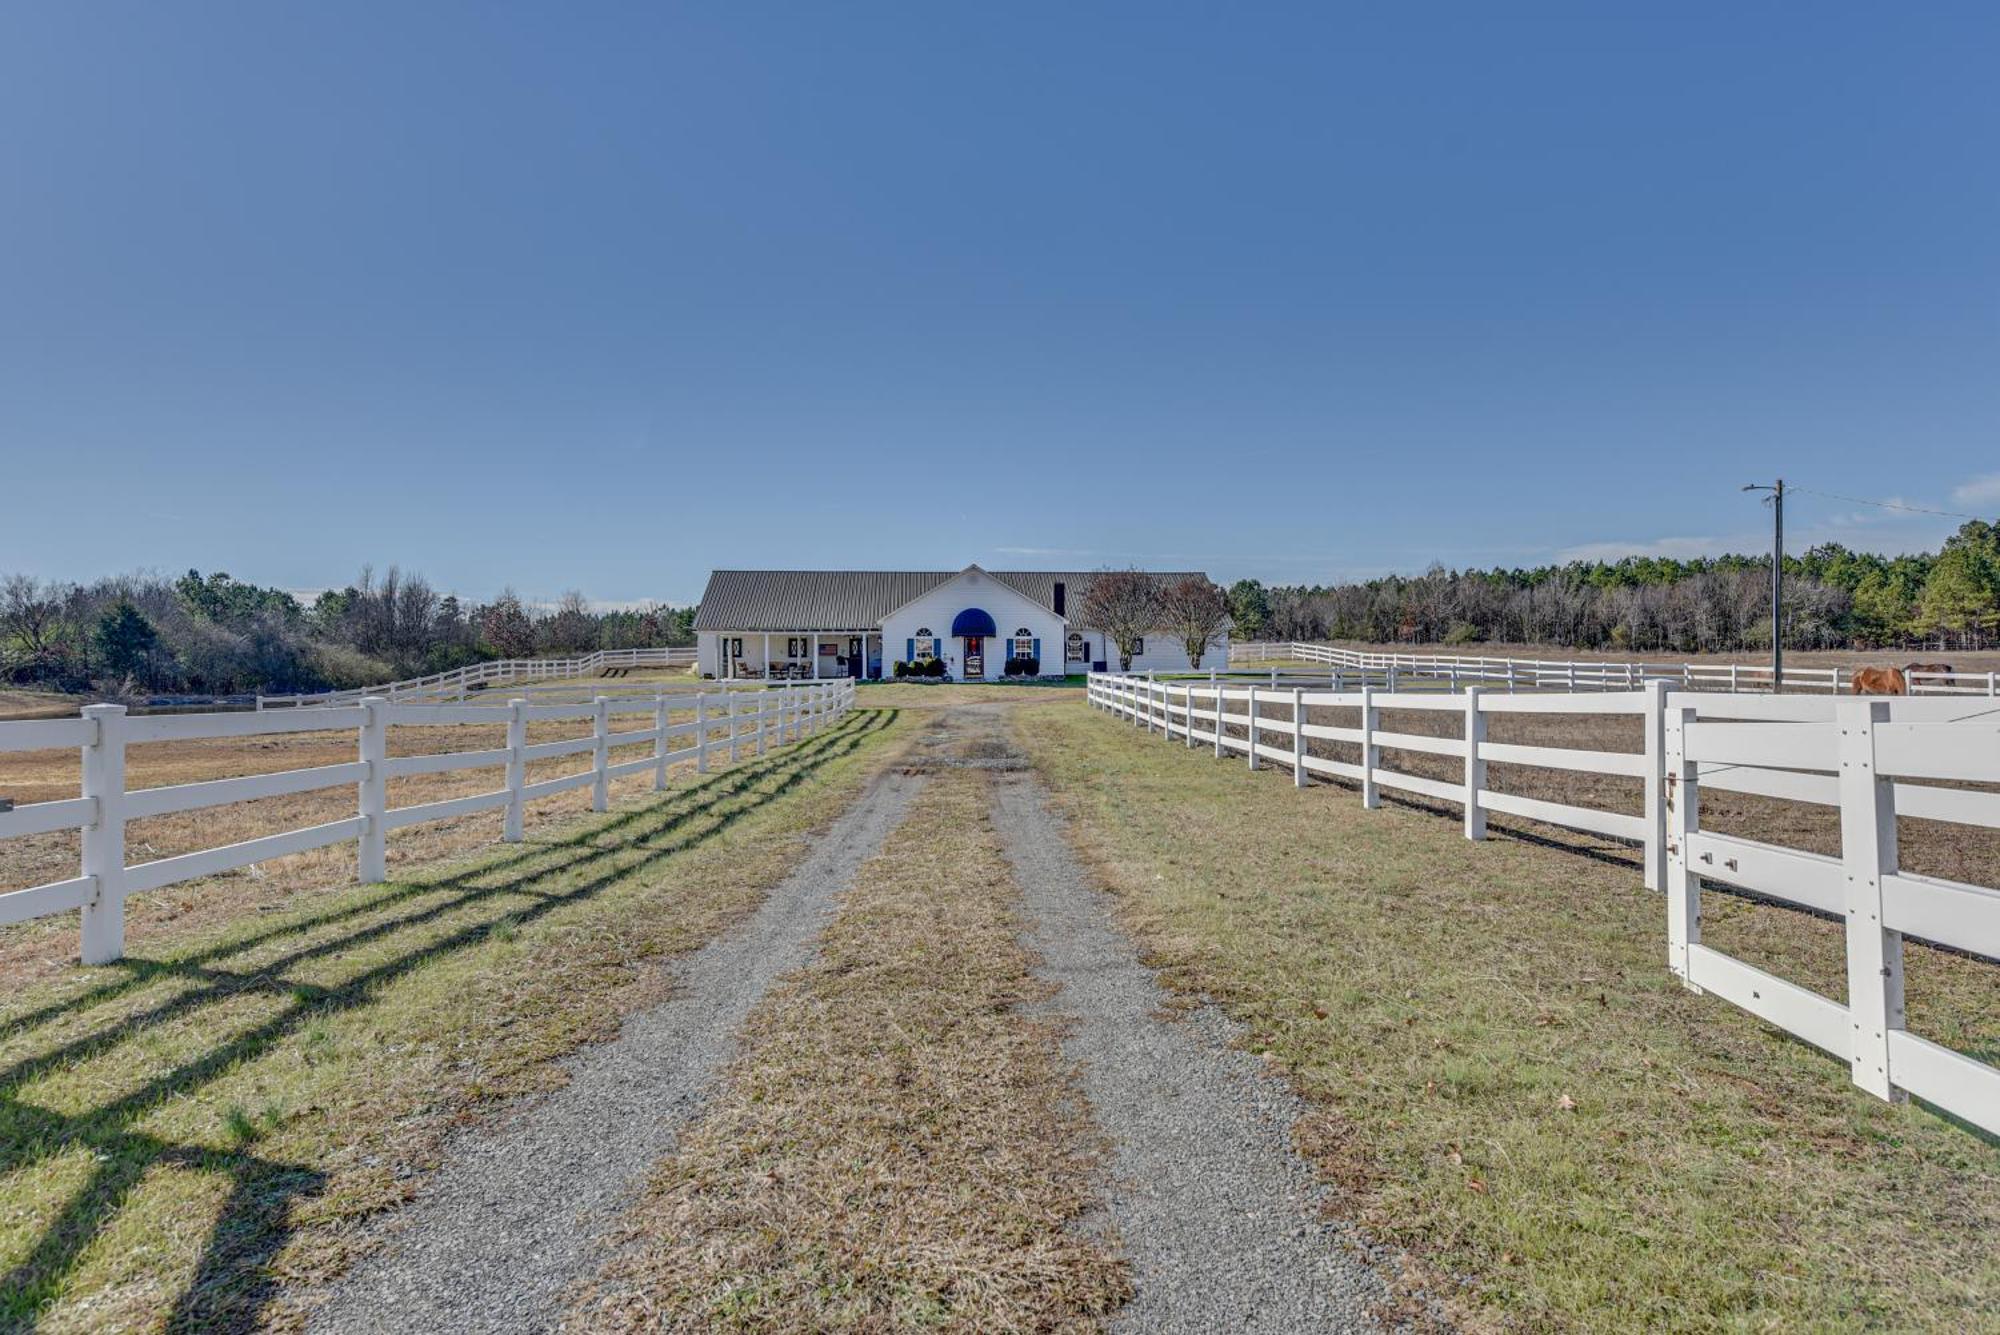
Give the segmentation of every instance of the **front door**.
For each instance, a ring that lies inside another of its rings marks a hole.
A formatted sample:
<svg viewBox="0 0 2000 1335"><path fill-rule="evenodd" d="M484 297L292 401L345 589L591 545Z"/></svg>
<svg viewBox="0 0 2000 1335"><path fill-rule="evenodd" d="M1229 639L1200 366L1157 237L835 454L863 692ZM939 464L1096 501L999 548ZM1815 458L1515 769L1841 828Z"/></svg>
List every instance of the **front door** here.
<svg viewBox="0 0 2000 1335"><path fill-rule="evenodd" d="M963 675L966 680L984 679L983 661L983 636L968 636L965 640L964 671Z"/></svg>

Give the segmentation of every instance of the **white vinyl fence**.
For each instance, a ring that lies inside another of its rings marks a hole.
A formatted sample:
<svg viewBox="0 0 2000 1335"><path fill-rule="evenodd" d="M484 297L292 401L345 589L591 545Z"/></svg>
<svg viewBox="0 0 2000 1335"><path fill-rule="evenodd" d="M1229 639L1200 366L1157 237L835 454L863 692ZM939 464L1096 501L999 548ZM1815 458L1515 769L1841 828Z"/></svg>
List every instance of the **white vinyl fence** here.
<svg viewBox="0 0 2000 1335"><path fill-rule="evenodd" d="M1470 686L1463 693L1342 691L1220 680L1159 681L1131 674L1091 674L1089 703L1184 746L1244 757L1249 768L1289 768L1298 787L1315 776L1353 780L1371 809L1387 787L1461 805L1466 838L1484 839L1487 812L1500 812L1631 841L1644 847L1645 885L1666 891L1669 967L1694 990L1713 993L1850 1063L1855 1083L1884 1099L1911 1093L1989 1131L2000 1133L2000 1069L1911 1034L1903 1027L1902 936L1907 935L2000 961L2000 889L1905 872L1897 864L1896 816L2000 829L2000 792L1939 784L2000 784L2000 712L1959 700L1672 692L1659 680L1640 691L1505 695ZM1699 889L1704 878L1833 916L1845 922L1849 1000L1843 1005L1701 944ZM1701 829L1698 815L1703 787L1827 805L1840 810L1842 855L1834 858ZM1630 753L1502 744L1486 740L1486 720L1496 713L1637 714L1644 719L1644 750ZM1489 762L1640 778L1645 794L1640 815L1498 793L1486 781ZM1385 731L1381 710L1448 711L1463 718L1457 737ZM1399 771L1384 752L1440 754L1462 762L1463 779L1453 783ZM1359 764L1309 754L1311 739L1354 744ZM1358 728L1313 721L1312 710L1358 710Z"/></svg>
<svg viewBox="0 0 2000 1335"><path fill-rule="evenodd" d="M525 802L591 784L594 810L606 810L610 779L651 771L655 789L666 788L669 765L690 759L704 773L713 755L739 756L810 736L854 706L853 681L833 679L758 689L597 698L586 703L482 705L398 703L374 696L350 705L271 713L227 713L133 716L117 705L88 706L80 719L0 722L0 753L78 747L82 756L81 796L0 810L0 839L74 829L81 830L81 863L77 877L0 894L0 926L81 907L83 963L100 965L123 956L125 900L133 894L344 841L357 841L359 880L368 884L384 880L386 837L390 830L504 807L504 840L520 840ZM126 788L126 752L129 745L346 729L357 735L357 760L348 763L134 790ZM133 820L350 785L358 790L358 808L352 817L127 866L126 825ZM391 726L504 725L507 742L502 748L391 758L386 744ZM399 808L387 807L387 783L391 778L484 768L502 770L501 785L487 792ZM588 719L591 735L530 745L526 735L530 722ZM530 784L525 777L528 762L589 753L590 768ZM611 750L651 742L651 754L613 764ZM614 719L643 715L641 726L613 731Z"/></svg>
<svg viewBox="0 0 2000 1335"><path fill-rule="evenodd" d="M1348 669L1397 673L1404 682L1424 678L1449 679L1456 686L1478 684L1505 691L1623 691L1637 689L1656 679L1689 691L1770 692L1774 676L1769 665L1706 663L1651 663L1636 661L1582 661L1367 652L1332 645L1301 642L1247 642L1230 645L1230 663L1288 660ZM2000 696L2000 672L1936 672L1909 674L1910 693ZM1848 688L1851 669L1791 667L1783 675L1787 692L1839 694Z"/></svg>
<svg viewBox="0 0 2000 1335"><path fill-rule="evenodd" d="M340 691L286 695L258 695L257 709L351 704L373 696L395 701L409 699L464 700L469 693L499 683L573 677L614 669L692 666L696 661L695 646L607 650L577 657L491 660L417 678Z"/></svg>

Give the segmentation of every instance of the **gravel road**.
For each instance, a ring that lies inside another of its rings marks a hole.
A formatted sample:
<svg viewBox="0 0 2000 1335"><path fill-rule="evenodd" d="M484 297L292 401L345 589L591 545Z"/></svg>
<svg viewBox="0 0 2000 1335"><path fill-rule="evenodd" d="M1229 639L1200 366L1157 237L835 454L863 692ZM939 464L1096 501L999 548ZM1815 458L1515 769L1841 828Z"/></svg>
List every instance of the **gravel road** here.
<svg viewBox="0 0 2000 1335"><path fill-rule="evenodd" d="M805 964L839 894L900 821L923 777L891 773L876 780L751 918L674 965L679 985L674 999L631 1016L618 1038L572 1057L568 1084L504 1122L458 1136L428 1191L395 1215L383 1247L336 1287L309 1327L324 1332L547 1331L560 1321L568 1285L593 1274L606 1253L602 1241L692 1115L735 1048L735 1034L755 1003L779 975Z"/></svg>
<svg viewBox="0 0 2000 1335"><path fill-rule="evenodd" d="M1303 1108L1295 1095L1249 1054L1229 1045L1236 1027L1212 1006L1179 1021L1161 1018L1166 995L1077 862L1040 783L1030 772L996 776L994 820L1034 922L1029 942L1045 961L1042 974L1063 988L1048 1007L1072 1021L1064 1053L1079 1064L1085 1092L1114 1147L1106 1211L1134 1267L1136 1296L1112 1323L1115 1330L1155 1332L1316 1332L1378 1329L1369 1312L1389 1296L1384 1278L1351 1230L1322 1216L1324 1193L1290 1145L1289 1129Z"/></svg>

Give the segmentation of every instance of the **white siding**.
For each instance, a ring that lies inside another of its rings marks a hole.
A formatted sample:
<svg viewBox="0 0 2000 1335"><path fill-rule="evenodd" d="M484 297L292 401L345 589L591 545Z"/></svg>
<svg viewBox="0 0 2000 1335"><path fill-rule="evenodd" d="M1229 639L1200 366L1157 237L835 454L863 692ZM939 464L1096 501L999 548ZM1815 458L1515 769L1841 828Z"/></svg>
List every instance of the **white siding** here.
<svg viewBox="0 0 2000 1335"><path fill-rule="evenodd" d="M998 679L1011 652L1010 644L1016 630L1024 628L1041 641L1043 671L1059 672L1064 623L1050 611L982 571L966 571L889 616L884 623L885 651L883 656L885 675L893 671L893 662L906 658L909 640L927 626L939 640L949 673L955 678L963 679L963 641L949 635L954 618L964 609L977 607L992 615L998 633L997 642L989 642L984 651L986 679Z"/></svg>
<svg viewBox="0 0 2000 1335"><path fill-rule="evenodd" d="M1166 633L1153 633L1144 637L1144 652L1135 656L1131 664L1131 671L1186 672L1191 667L1185 648L1178 638ZM1109 638L1100 632L1079 628L1090 648L1093 660L1105 662L1109 670L1119 670L1116 646L1110 643ZM1228 666L1228 637L1224 634L1211 643L1202 660L1204 670L1211 667L1226 670Z"/></svg>

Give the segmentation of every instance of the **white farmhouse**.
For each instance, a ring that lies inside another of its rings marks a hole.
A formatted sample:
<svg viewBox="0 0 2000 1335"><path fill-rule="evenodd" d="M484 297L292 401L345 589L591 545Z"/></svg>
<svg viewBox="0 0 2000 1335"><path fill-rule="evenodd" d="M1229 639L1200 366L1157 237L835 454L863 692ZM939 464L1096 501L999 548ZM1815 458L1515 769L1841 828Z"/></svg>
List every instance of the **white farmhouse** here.
<svg viewBox="0 0 2000 1335"><path fill-rule="evenodd" d="M1071 619L1096 572L987 571L974 564L959 571L712 571L696 620L699 672L712 678L778 676L875 678L892 675L895 663L939 658L955 680L1000 680L1009 660L1036 659L1043 676L1117 666L1117 649L1101 631ZM1136 670L1186 670L1191 664L1179 640L1164 633L1147 635L1131 666ZM1216 638L1203 662L1227 664L1227 634ZM1163 583L1201 575L1197 572L1147 572Z"/></svg>

